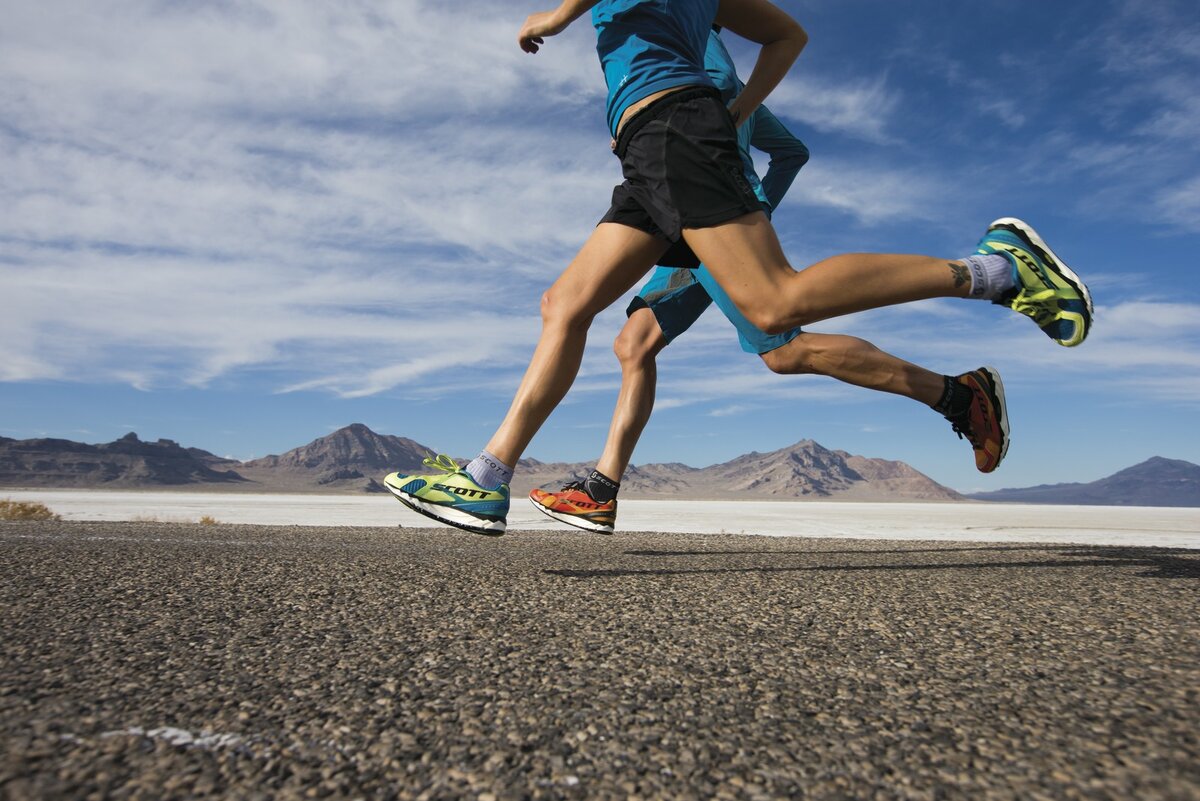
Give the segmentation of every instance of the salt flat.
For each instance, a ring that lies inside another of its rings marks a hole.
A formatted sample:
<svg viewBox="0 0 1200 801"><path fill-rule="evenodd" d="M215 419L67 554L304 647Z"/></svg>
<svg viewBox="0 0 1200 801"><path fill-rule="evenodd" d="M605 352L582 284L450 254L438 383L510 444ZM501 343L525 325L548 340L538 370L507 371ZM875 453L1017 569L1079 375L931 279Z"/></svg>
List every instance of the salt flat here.
<svg viewBox="0 0 1200 801"><path fill-rule="evenodd" d="M1200 549L1200 508L1108 507L965 503L944 504L727 501L672 501L622 500L618 520L619 531L653 531L665 533L738 534L789 537L830 537L860 539L1067 543L1098 545L1133 545ZM46 504L66 520L93 521L153 520L182 523L209 516L222 523L272 525L429 527L431 521L413 513L389 496L311 495L82 490L25 490L0 493L0 497ZM567 529L537 512L525 498L514 498L508 526L513 533Z"/></svg>

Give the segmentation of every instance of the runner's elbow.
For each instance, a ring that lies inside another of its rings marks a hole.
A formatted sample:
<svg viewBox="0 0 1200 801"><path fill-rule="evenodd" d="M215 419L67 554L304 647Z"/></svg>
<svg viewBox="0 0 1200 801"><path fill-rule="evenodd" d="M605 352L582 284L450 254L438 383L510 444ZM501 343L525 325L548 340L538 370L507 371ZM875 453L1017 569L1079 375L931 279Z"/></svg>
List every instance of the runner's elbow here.
<svg viewBox="0 0 1200 801"><path fill-rule="evenodd" d="M787 39L792 42L797 56L807 45L809 38L807 32L798 22L793 19L790 28L786 32Z"/></svg>
<svg viewBox="0 0 1200 801"><path fill-rule="evenodd" d="M808 149L800 140L796 140L793 144L782 150L773 152L769 167L797 171L807 164L810 158L810 153Z"/></svg>

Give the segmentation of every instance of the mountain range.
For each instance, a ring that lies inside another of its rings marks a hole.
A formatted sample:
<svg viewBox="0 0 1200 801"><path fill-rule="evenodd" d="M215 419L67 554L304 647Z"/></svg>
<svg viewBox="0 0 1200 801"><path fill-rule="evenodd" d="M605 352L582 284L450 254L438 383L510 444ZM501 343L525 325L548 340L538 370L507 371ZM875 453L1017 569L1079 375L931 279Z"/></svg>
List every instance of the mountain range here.
<svg viewBox="0 0 1200 801"><path fill-rule="evenodd" d="M378 434L363 424L353 424L285 453L242 462L221 457L165 439L144 443L133 432L112 443L92 445L59 439L0 440L0 486L18 487L193 488L227 491L284 492L385 492L379 480L390 471L427 472L422 461L432 450L409 438ZM737 498L944 501L962 500L962 496L901 462L876 459L830 450L809 439L778 451L747 454L725 463L700 469L677 463L631 466L622 483L622 498ZM525 458L518 465L514 494L524 494L534 487L556 487L588 475L592 463L547 463Z"/></svg>
<svg viewBox="0 0 1200 801"><path fill-rule="evenodd" d="M969 495L974 500L1038 504L1043 503L1081 505L1187 507L1200 506L1200 466L1186 461L1154 457L1095 482L1087 483L1065 483L1008 489Z"/></svg>
<svg viewBox="0 0 1200 801"><path fill-rule="evenodd" d="M1157 457L1089 484L1060 484L965 495L937 483L905 463L867 457L829 449L812 440L805 440L769 453L752 452L720 464L698 469L675 462L631 466L622 480L622 499L739 499L885 501L962 501L1159 506L1200 506L1200 465ZM406 437L379 434L362 424L352 424L285 453L242 462L221 457L197 448L186 448L167 438L144 443L133 432L111 443L92 445L60 439L17 440L0 437L0 487L159 488L267 492L386 492L379 480L390 471L425 472L422 461L432 450ZM582 479L592 469L592 463L548 463L527 459L520 460L512 491L519 496L535 487L558 488L568 481Z"/></svg>

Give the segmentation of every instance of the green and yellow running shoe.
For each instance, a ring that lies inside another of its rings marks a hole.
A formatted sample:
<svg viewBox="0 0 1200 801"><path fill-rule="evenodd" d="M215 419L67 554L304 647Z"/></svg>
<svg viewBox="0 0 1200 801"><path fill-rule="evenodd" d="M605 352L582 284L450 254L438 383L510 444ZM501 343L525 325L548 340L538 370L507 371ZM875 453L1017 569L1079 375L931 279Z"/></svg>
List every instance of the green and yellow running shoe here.
<svg viewBox="0 0 1200 801"><path fill-rule="evenodd" d="M430 475L406 475L394 472L384 478L383 483L398 500L414 511L449 525L482 535L499 536L506 532L506 518L510 503L510 487L505 483L494 489L483 488L450 457L440 454L433 458L424 458L423 464L442 472Z"/></svg>
<svg viewBox="0 0 1200 801"><path fill-rule="evenodd" d="M1081 344L1087 337L1092 323L1093 307L1091 296L1084 282L1055 255L1032 227L1018 218L1003 218L993 221L975 251L983 255L1004 255L1013 265L1016 278L1015 287L993 303L1006 306L1033 319L1046 334L1060 345L1071 347Z"/></svg>

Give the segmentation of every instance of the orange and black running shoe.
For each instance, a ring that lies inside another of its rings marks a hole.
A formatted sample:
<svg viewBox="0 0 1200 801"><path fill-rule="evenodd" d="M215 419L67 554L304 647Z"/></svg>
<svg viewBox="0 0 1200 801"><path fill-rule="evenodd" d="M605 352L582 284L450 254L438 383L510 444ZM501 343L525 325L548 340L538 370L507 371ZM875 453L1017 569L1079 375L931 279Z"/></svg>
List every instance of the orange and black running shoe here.
<svg viewBox="0 0 1200 801"><path fill-rule="evenodd" d="M1005 456L1009 445L1009 429L1005 403L1004 389L997 371L991 367L982 367L955 377L954 380L971 390L972 399L968 408L957 417L946 417L960 438L966 438L973 447L977 469L988 474L997 468Z"/></svg>
<svg viewBox="0 0 1200 801"><path fill-rule="evenodd" d="M617 507L617 499L602 503L598 502L589 495L578 482L571 482L558 491L533 490L529 497L535 508L552 518L579 528L605 534L613 534Z"/></svg>

